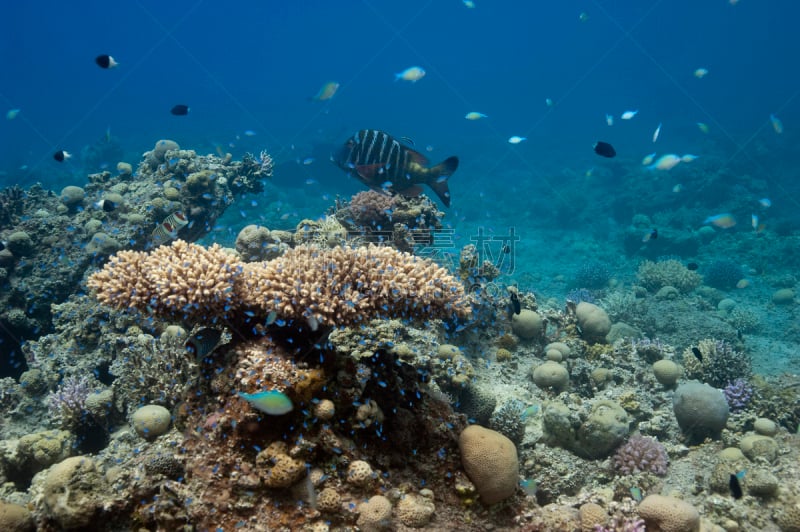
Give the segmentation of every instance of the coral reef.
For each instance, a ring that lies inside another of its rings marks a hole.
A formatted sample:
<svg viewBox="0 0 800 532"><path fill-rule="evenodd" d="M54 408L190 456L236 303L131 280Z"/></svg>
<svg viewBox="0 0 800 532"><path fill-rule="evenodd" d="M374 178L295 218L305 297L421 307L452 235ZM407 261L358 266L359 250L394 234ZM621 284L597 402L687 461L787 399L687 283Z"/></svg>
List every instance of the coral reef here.
<svg viewBox="0 0 800 532"><path fill-rule="evenodd" d="M705 284L714 288L725 290L733 289L739 281L744 278L744 273L741 267L735 262L728 260L717 260L712 262L706 267L703 279Z"/></svg>
<svg viewBox="0 0 800 532"><path fill-rule="evenodd" d="M0 252L0 279L5 287L0 294L0 366L8 367L14 352L19 353L20 342L52 331L50 304L62 302L78 291L83 274L94 263L123 248L142 250L158 242L152 231L177 211L185 213L188 223L170 234L192 241L206 234L236 197L261 190L263 179L271 176L271 165L264 167L251 157L239 162L211 155L202 156L191 150L183 150L173 141L159 141L154 149L144 154L142 161L133 173L123 164L116 174L108 170L88 176L88 183L57 195L36 185L25 191L15 188L4 190L0 195L0 217L0 240L10 244ZM98 200L108 201L113 208L108 210L95 206ZM202 182L202 190L187 185L190 175L193 182ZM15 361L13 365L21 374L26 368Z"/></svg>
<svg viewBox="0 0 800 532"><path fill-rule="evenodd" d="M752 372L752 360L748 354L734 349L729 343L722 340L710 339L703 339L698 342L696 346L687 347L683 353L682 360L687 378L700 380L718 388L722 388L737 379L749 379ZM699 351L699 356L695 351Z"/></svg>
<svg viewBox="0 0 800 532"><path fill-rule="evenodd" d="M702 279L697 272L688 270L679 260L670 259L670 260L655 262L647 260L641 263L637 272L637 276L641 284L651 292L655 292L666 286L671 286L684 293L690 292L700 285Z"/></svg>
<svg viewBox="0 0 800 532"><path fill-rule="evenodd" d="M738 378L728 384L723 388L723 393L731 411L732 412L737 412L745 409L748 405L753 395L753 389L745 379Z"/></svg>
<svg viewBox="0 0 800 532"><path fill-rule="evenodd" d="M583 263L578 269L575 274L573 282L574 286L587 289L601 289L606 287L611 278L611 272L605 264L595 261L589 261ZM578 300L572 299L577 302Z"/></svg>
<svg viewBox="0 0 800 532"><path fill-rule="evenodd" d="M660 476L667 475L668 457L664 446L655 439L638 435L633 435L622 445L616 451L613 458L614 467L617 472L626 475L643 472L650 472Z"/></svg>
<svg viewBox="0 0 800 532"><path fill-rule="evenodd" d="M388 245L402 251L411 251L419 246L435 246L443 239L452 238L449 231L442 232L443 227L441 221L444 213L438 210L437 205L424 195L409 197L399 195L391 196L372 190L360 192L352 197L349 202L338 202L334 214L336 218L345 228L349 239L355 239L362 242Z"/></svg>
<svg viewBox="0 0 800 532"><path fill-rule="evenodd" d="M114 256L104 268L90 276L88 283L100 301L119 309L132 309L193 323L213 323L256 309L263 318L274 312L281 318L306 323L313 330L323 326L363 324L375 317L401 317L408 318L466 316L470 310L464 298L463 287L442 268L431 262L385 247L319 249L303 246L291 249L279 258L263 263L242 263L216 245L208 249L179 240L150 253L122 252Z"/></svg>

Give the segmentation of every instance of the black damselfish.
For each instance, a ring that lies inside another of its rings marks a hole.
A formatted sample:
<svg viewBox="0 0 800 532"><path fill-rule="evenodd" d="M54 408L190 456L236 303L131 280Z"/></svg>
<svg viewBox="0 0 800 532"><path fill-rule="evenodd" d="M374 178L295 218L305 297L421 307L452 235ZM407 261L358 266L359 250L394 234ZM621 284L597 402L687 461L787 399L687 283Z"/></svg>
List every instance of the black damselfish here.
<svg viewBox="0 0 800 532"><path fill-rule="evenodd" d="M111 55L99 55L95 58L95 62L100 68L107 69L116 67L118 64Z"/></svg>
<svg viewBox="0 0 800 532"><path fill-rule="evenodd" d="M53 154L53 158L57 161L59 162L63 162L67 159L71 158L71 154L65 150L59 150Z"/></svg>
<svg viewBox="0 0 800 532"><path fill-rule="evenodd" d="M730 474L729 485L732 496L736 499L740 499L743 495L743 491L739 481L738 475L734 474Z"/></svg>
<svg viewBox="0 0 800 532"><path fill-rule="evenodd" d="M513 311L513 314L518 315L521 313L521 304L517 295L515 292L511 292L510 295L511 310Z"/></svg>
<svg viewBox="0 0 800 532"><path fill-rule="evenodd" d="M608 158L612 158L616 156L616 152L614 148L611 144L601 141L595 142L594 149L595 153L601 156Z"/></svg>
<svg viewBox="0 0 800 532"><path fill-rule="evenodd" d="M689 262L687 265L687 269L691 271L695 271L698 270L699 266L696 262Z"/></svg>
<svg viewBox="0 0 800 532"><path fill-rule="evenodd" d="M188 115L190 109L187 105L179 104L180 105L176 105L171 109L170 113L176 116L183 116Z"/></svg>
<svg viewBox="0 0 800 532"><path fill-rule="evenodd" d="M407 196L417 196L422 190L419 185L426 184L434 191L446 207L450 206L450 195L447 178L458 169L459 160L455 155L432 167L428 166L429 162L423 155L383 131L364 129L354 134L332 158L340 168L374 190L390 193L397 193Z"/></svg>
<svg viewBox="0 0 800 532"><path fill-rule="evenodd" d="M703 361L703 358L701 352L698 347L692 347L691 350L695 357L701 362Z"/></svg>

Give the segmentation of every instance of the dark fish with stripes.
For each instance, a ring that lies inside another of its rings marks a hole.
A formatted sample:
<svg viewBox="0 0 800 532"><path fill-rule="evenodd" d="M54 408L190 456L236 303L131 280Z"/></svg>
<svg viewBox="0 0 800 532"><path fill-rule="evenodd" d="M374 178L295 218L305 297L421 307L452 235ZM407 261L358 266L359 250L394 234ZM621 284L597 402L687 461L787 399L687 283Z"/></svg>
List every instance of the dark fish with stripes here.
<svg viewBox="0 0 800 532"><path fill-rule="evenodd" d="M415 196L421 193L422 189L420 185L428 185L436 194L446 207L450 206L450 194L447 180L458 168L458 158L453 156L434 166L430 166L425 156L409 147L401 141L380 130L361 130L351 137L337 153L332 156L333 161L343 170L371 188L388 193L397 193L407 196Z"/></svg>

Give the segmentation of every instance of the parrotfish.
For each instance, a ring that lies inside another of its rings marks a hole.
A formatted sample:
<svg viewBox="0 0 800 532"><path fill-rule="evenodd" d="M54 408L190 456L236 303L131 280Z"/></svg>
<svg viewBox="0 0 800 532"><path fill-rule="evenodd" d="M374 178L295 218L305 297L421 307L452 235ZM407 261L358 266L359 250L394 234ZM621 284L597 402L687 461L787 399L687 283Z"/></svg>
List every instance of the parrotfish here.
<svg viewBox="0 0 800 532"><path fill-rule="evenodd" d="M277 416L291 412L294 408L291 400L288 396L281 392L276 390L268 390L251 394L238 392L239 396L247 401L253 408L269 415Z"/></svg>

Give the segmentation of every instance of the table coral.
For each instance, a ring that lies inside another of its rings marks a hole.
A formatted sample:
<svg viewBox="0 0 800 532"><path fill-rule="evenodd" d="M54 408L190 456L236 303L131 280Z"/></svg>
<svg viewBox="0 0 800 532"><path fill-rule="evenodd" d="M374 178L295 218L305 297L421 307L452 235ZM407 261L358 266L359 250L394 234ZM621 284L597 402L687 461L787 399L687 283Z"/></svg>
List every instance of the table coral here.
<svg viewBox="0 0 800 532"><path fill-rule="evenodd" d="M206 248L179 240L148 253L124 251L114 256L104 268L90 276L88 283L99 301L120 309L130 309L191 322L214 323L237 312L253 314L255 308L264 318L273 312L283 318L308 323L313 332L321 325L334 326L366 324L373 317L429 318L433 317L466 316L470 313L462 285L443 268L434 263L393 249L374 246L363 248L339 247L329 250L300 246L269 262L242 263L217 245Z"/></svg>

